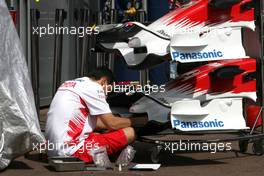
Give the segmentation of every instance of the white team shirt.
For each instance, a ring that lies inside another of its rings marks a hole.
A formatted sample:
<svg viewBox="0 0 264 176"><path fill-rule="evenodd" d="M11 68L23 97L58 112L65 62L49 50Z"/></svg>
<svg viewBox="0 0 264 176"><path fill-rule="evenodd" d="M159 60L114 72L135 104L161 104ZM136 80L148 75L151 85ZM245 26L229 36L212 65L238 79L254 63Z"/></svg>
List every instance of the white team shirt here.
<svg viewBox="0 0 264 176"><path fill-rule="evenodd" d="M53 99L48 112L45 132L49 147L48 150L48 155L51 156L64 156L62 155L70 156L76 152L79 148L83 146L85 140L89 135L96 127L96 115L111 113L109 106L106 100L105 94L101 85L87 77L83 77L71 81L67 81L60 86ZM53 146L54 150L50 150Z"/></svg>

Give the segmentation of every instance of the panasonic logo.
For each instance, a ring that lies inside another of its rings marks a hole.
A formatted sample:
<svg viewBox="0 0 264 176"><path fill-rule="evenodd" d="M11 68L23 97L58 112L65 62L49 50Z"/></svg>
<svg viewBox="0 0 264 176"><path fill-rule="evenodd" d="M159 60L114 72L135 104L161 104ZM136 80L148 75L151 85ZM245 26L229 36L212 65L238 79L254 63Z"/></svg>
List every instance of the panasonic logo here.
<svg viewBox="0 0 264 176"><path fill-rule="evenodd" d="M173 59L190 60L208 59L217 58L222 58L224 55L222 51L218 51L214 50L210 52L196 52L188 53L174 52L172 53L173 57Z"/></svg>
<svg viewBox="0 0 264 176"><path fill-rule="evenodd" d="M176 129L177 127L184 128L215 128L224 127L224 123L223 121L219 121L216 119L213 121L203 121L205 122L198 121L194 121L186 122L178 120L173 120L173 124Z"/></svg>

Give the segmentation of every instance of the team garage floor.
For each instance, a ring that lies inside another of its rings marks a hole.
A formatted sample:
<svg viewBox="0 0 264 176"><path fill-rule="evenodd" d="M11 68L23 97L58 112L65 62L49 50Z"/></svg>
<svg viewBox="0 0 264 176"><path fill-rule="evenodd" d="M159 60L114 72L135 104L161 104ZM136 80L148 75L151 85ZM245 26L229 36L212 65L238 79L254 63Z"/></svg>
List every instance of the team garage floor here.
<svg viewBox="0 0 264 176"><path fill-rule="evenodd" d="M32 153L26 159L25 156L15 159L8 169L0 173L1 176L28 176L35 175L42 176L65 175L75 176L84 175L86 176L91 175L102 176L115 175L122 175L126 176L133 175L159 175L163 176L167 175L202 176L222 175L233 176L263 176L264 156L256 156L252 154L251 145L249 145L248 153L242 154L237 152L238 148L238 144L234 141L232 144L232 151L220 152L213 154L209 152L193 152L172 154L169 152L162 154L160 163L163 164L158 171L129 171L125 169L120 173L116 167L114 170L102 171L63 172L56 172L50 167L45 159L41 159L37 153ZM150 156L150 150L153 144L149 144L140 142L136 142L134 146L137 151L134 161L134 163L151 163ZM41 112L43 123L40 124L43 126L45 119L44 119L46 111Z"/></svg>

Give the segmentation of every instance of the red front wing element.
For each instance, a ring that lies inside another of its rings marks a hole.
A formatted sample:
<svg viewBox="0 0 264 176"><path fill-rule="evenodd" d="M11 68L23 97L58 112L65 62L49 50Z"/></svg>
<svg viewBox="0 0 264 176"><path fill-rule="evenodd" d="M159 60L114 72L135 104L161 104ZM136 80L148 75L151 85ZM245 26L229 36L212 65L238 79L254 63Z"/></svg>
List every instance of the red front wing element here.
<svg viewBox="0 0 264 176"><path fill-rule="evenodd" d="M196 3L196 4L189 7L188 6L184 6L180 8L179 8L161 18L161 22L162 21L167 25L172 25L177 22L181 22L180 21L184 22L184 19L187 19L195 25L201 24L204 23L204 25L217 24L226 22L230 21L233 22L250 21L254 21L254 9L247 9L243 7L246 3L251 2L251 0L242 0L240 3L236 4L229 8L225 9L218 9L210 7L209 2L208 0L194 0L191 2Z"/></svg>
<svg viewBox="0 0 264 176"><path fill-rule="evenodd" d="M189 87L184 91L193 93L201 91L206 91L207 94L220 94L229 92L233 93L238 94L242 92L256 92L256 80L247 78L247 74L253 74L256 70L256 63L255 59L239 59L237 60L219 61L204 65L184 74L177 79L171 82L167 86L168 91L173 88L180 87ZM237 70L244 71L241 73L236 75ZM225 67L227 70L225 71Z"/></svg>
<svg viewBox="0 0 264 176"><path fill-rule="evenodd" d="M237 60L219 61L204 65L197 68L184 74L177 79L167 84L167 90L176 89L182 89L184 94L188 95L203 92L203 94L215 95L226 94L237 94L249 92L256 92L256 59L239 59ZM259 113L260 107L256 103L251 100L247 99L245 102L245 113L247 117L247 124L251 129L255 122L256 118ZM257 122L256 127L260 126L262 123L261 117Z"/></svg>

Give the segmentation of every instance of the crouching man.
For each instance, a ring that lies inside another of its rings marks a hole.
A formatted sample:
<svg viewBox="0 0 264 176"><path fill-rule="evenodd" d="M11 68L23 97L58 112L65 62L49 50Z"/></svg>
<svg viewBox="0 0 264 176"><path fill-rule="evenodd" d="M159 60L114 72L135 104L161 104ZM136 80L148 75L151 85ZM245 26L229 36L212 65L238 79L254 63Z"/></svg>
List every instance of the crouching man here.
<svg viewBox="0 0 264 176"><path fill-rule="evenodd" d="M117 117L112 114L108 104L106 101L106 92L113 82L113 75L111 71L106 68L97 68L96 70L88 74L88 77L79 78L71 81L67 81L60 86L51 103L48 115L45 132L46 132L46 139L55 146L53 150L48 150L48 156L72 156L77 157L86 162L92 162L92 158L89 153L92 148L96 148L100 146L105 146L109 155L118 152L136 139L135 132L132 126L136 123L133 119L121 117ZM99 134L94 132L97 129L107 129L108 133Z"/></svg>

